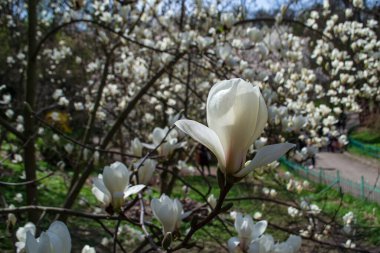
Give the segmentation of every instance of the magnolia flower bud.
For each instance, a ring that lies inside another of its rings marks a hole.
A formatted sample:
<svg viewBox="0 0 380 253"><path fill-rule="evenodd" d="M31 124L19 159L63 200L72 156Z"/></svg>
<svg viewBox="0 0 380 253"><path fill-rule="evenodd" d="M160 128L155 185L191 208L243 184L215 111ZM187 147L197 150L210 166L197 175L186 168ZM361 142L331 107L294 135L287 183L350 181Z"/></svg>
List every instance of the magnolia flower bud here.
<svg viewBox="0 0 380 253"><path fill-rule="evenodd" d="M133 194L140 192L146 185L137 185L130 187L129 182L130 175L131 173L123 163L119 162L115 162L110 166L106 166L103 171L103 175L99 174L98 178L93 179L93 185L92 192L98 200L102 202L106 209L111 206L113 211L118 211L124 203L127 197Z"/></svg>
<svg viewBox="0 0 380 253"><path fill-rule="evenodd" d="M149 185L148 184L151 180L156 167L157 163L155 160L147 159L144 162L144 164L140 166L140 162L136 165L134 166L139 167L138 172L138 182L145 185Z"/></svg>
<svg viewBox="0 0 380 253"><path fill-rule="evenodd" d="M159 199L152 199L151 204L152 211L154 215L160 222L163 226L163 232L164 234L172 232L178 228L183 217L183 210L182 205L178 199L173 200L164 194L163 193Z"/></svg>
<svg viewBox="0 0 380 253"><path fill-rule="evenodd" d="M34 238L34 235L29 230L26 234L26 241L25 246L26 252L31 253L42 253L40 252L49 253L59 252L66 253L71 253L71 237L66 225L60 221L56 221L51 224L49 228L46 232L42 232L38 239Z"/></svg>
<svg viewBox="0 0 380 253"><path fill-rule="evenodd" d="M17 221L17 217L12 213L9 213L7 217L7 222L6 222L8 227L12 226L13 227L14 227Z"/></svg>
<svg viewBox="0 0 380 253"><path fill-rule="evenodd" d="M140 157L142 156L142 148L143 148L142 144L138 138L134 138L132 142L131 143L131 151L133 155Z"/></svg>
<svg viewBox="0 0 380 253"><path fill-rule="evenodd" d="M177 127L208 148L214 153L218 160L221 171L227 175L237 177L243 177L255 168L263 166L277 159L295 145L287 143L266 146L258 150L255 157L249 165L244 167L245 162L248 149L252 144L261 134L266 124L268 116L267 108L258 86L255 86L241 79L233 79L219 82L212 87L208 96L207 103L207 120L209 127L192 120L180 120L175 123Z"/></svg>
<svg viewBox="0 0 380 253"><path fill-rule="evenodd" d="M208 202L212 208L216 208L215 207L217 203L217 200L212 193L207 199Z"/></svg>

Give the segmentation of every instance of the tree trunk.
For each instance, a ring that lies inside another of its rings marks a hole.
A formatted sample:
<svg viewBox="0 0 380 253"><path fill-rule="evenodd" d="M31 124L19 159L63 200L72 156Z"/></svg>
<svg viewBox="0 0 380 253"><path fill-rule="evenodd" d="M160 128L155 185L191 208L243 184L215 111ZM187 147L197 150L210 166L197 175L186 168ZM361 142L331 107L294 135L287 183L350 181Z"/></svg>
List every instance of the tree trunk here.
<svg viewBox="0 0 380 253"><path fill-rule="evenodd" d="M24 108L24 125L25 135L27 139L24 151L24 166L27 181L31 181L36 180L36 165L35 133L35 121L31 112L28 107L30 107L33 111L35 108L35 99L37 84L36 56L35 54L37 42L36 38L37 26L37 4L38 0L28 0L28 59L26 76L25 99L26 105ZM26 184L26 199L28 205L37 205L37 183ZM34 211L29 211L29 220L35 223L38 219L38 213Z"/></svg>

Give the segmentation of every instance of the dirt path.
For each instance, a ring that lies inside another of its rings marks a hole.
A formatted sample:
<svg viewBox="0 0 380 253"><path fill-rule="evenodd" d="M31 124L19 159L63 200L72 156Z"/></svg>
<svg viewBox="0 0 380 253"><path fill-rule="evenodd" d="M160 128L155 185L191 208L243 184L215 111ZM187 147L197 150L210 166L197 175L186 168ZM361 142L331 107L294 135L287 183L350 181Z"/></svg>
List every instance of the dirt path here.
<svg viewBox="0 0 380 253"><path fill-rule="evenodd" d="M316 168L320 167L329 171L331 168L331 173L336 173L336 170L339 170L342 178L348 179L354 181L352 182L360 183L361 179L361 176L364 176L364 180L371 185L374 185L378 176L380 169L380 162L376 161L370 161L370 159L366 159L349 153L334 153L322 152L317 154L316 161ZM380 187L380 182L377 182L377 187Z"/></svg>

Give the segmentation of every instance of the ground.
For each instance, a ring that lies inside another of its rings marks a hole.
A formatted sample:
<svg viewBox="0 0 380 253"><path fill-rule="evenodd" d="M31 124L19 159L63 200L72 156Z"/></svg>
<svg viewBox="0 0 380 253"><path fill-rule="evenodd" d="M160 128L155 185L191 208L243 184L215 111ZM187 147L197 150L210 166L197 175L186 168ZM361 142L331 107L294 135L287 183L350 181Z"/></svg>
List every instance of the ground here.
<svg viewBox="0 0 380 253"><path fill-rule="evenodd" d="M380 189L380 183L375 181L377 178L380 171L380 162L373 159L364 158L348 153L338 153L322 152L317 154L316 161L316 167L319 168L330 169L339 170L341 177L345 178L360 184L361 176L364 176L364 180L369 184L374 186L376 182Z"/></svg>

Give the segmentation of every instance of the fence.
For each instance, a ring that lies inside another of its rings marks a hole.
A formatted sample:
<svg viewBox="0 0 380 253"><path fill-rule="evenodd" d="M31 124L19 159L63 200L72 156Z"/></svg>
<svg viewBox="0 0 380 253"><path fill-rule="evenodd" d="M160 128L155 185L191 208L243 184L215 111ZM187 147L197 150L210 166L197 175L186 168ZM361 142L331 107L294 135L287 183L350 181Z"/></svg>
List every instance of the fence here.
<svg viewBox="0 0 380 253"><path fill-rule="evenodd" d="M366 144L352 138L349 138L349 145L355 148L356 148L361 152L365 154L375 158L380 159L380 148L370 144Z"/></svg>
<svg viewBox="0 0 380 253"><path fill-rule="evenodd" d="M297 163L290 161L283 157L280 160L281 163L290 169L295 171L301 176L315 182L322 184L328 185L337 189L341 188L344 193L348 193L356 197L379 203L380 205L380 188L376 187L375 185L371 185L365 182L363 175L361 178L360 183L354 182L341 176L339 170L318 168L314 169L310 169Z"/></svg>

